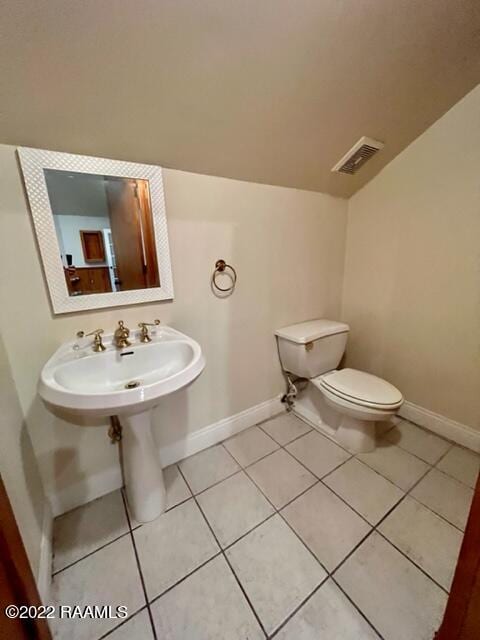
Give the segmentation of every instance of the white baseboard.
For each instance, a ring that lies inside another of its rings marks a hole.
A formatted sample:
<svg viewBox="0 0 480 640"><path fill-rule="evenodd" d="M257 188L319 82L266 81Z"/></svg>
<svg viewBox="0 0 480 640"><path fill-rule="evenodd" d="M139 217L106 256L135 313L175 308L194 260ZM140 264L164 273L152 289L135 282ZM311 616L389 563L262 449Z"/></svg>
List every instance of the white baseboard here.
<svg viewBox="0 0 480 640"><path fill-rule="evenodd" d="M46 498L44 505L44 509L42 527L42 536L40 548L39 566L37 580L37 586L42 603L46 605L50 604L50 593L52 570L52 531L53 519L51 507L49 502Z"/></svg>
<svg viewBox="0 0 480 640"><path fill-rule="evenodd" d="M411 421L439 435L476 452L480 452L480 431L419 406L411 402L405 401L398 413L401 417Z"/></svg>
<svg viewBox="0 0 480 640"><path fill-rule="evenodd" d="M252 426L268 419L281 412L283 407L280 401L280 395L219 421L187 435L180 440L159 449L159 457L163 468L192 455ZM122 486L122 477L119 465L90 476L83 481L67 487L63 490L51 493L49 497L53 513L55 517L115 490Z"/></svg>
<svg viewBox="0 0 480 640"><path fill-rule="evenodd" d="M55 517L122 487L122 476L120 466L118 463L115 467L111 467L103 471L92 474L81 481L68 486L61 490L49 493L49 498L54 518Z"/></svg>
<svg viewBox="0 0 480 640"><path fill-rule="evenodd" d="M280 396L273 399L266 401L234 415L219 421L190 434L185 438L170 445L160 448L160 459L163 467L170 465L213 445L252 426L268 419L281 412L283 406L280 402Z"/></svg>

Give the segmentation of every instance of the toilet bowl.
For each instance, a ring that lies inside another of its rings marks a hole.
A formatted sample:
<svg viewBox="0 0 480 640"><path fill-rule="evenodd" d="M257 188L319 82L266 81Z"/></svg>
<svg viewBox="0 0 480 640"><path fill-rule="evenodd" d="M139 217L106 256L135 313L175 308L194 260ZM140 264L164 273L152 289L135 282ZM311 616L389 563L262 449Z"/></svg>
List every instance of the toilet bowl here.
<svg viewBox="0 0 480 640"><path fill-rule="evenodd" d="M375 422L390 419L402 405L403 401L402 395L393 385L378 377L358 370L346 368L342 370L330 372L311 380L312 384L322 393L327 404L344 416L336 432L336 437L339 443L356 452L363 452L372 451L375 447Z"/></svg>
<svg viewBox="0 0 480 640"><path fill-rule="evenodd" d="M276 332L282 367L294 385L300 379L307 380L307 387L298 393L293 406L296 412L352 452L367 452L375 449L375 422L387 420L394 416L403 403L402 393L390 383L374 375L350 368L336 370L345 350L349 328L345 323L320 319L288 326Z"/></svg>

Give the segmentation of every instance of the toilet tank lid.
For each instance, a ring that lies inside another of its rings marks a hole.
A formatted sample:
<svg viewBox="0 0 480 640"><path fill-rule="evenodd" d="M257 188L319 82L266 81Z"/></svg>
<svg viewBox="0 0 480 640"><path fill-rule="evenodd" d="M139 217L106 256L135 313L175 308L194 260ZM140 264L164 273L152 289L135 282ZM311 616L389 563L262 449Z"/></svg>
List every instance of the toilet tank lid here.
<svg viewBox="0 0 480 640"><path fill-rule="evenodd" d="M296 343L303 344L328 336L349 331L349 325L341 322L324 319L317 319L287 326L274 332L277 336Z"/></svg>

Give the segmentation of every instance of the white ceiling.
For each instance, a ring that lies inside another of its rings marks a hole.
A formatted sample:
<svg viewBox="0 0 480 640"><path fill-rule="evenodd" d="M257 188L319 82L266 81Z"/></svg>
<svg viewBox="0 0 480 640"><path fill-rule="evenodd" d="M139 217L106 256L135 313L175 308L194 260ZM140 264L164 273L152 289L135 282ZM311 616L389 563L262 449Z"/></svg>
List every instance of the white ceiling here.
<svg viewBox="0 0 480 640"><path fill-rule="evenodd" d="M0 142L151 163L202 173L308 189L349 196L480 81L480 0L189 0L0 0ZM362 134L384 141L386 147L354 177L330 173L331 168Z"/></svg>

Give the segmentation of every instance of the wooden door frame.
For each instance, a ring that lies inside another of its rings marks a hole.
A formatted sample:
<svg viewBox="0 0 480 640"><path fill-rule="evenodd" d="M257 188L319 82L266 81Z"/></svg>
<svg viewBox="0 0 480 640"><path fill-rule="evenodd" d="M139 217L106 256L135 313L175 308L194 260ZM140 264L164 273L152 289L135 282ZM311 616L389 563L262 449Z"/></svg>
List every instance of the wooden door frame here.
<svg viewBox="0 0 480 640"><path fill-rule="evenodd" d="M478 640L480 636L480 475L477 481L463 540L460 551L454 577L442 623L435 636L435 640Z"/></svg>
<svg viewBox="0 0 480 640"><path fill-rule="evenodd" d="M5 607L10 604L18 606L25 605L39 607L42 603L21 536L1 475L0 476L0 619L0 637L10 640L52 640L51 633L46 619L9 619L5 614Z"/></svg>

